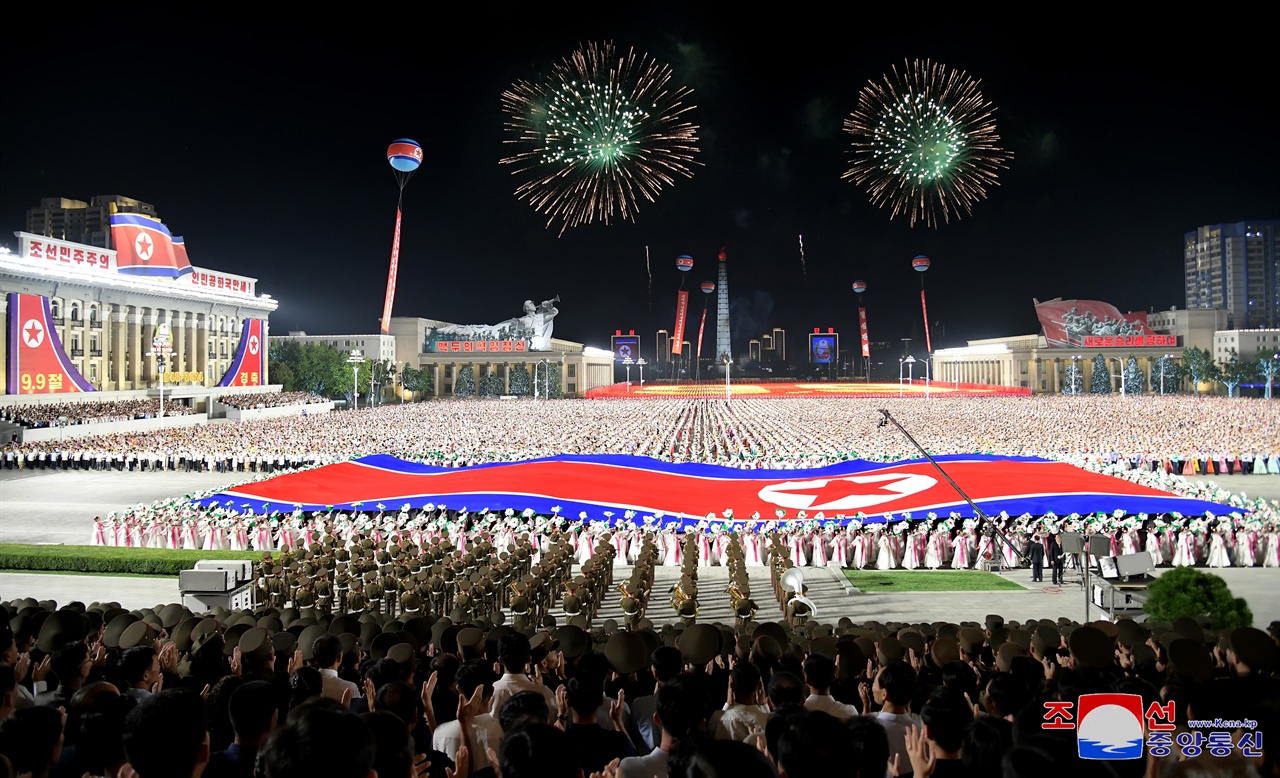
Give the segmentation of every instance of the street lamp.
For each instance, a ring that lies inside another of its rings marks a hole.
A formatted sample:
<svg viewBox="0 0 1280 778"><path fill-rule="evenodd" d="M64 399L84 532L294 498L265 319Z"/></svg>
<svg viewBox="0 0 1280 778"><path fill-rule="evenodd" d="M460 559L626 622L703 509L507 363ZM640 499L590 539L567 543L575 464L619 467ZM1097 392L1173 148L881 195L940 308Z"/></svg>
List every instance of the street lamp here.
<svg viewBox="0 0 1280 778"><path fill-rule="evenodd" d="M630 384L629 371L631 366L636 363L634 361L631 357L627 357L622 360L626 373L626 383L629 391Z"/></svg>
<svg viewBox="0 0 1280 778"><path fill-rule="evenodd" d="M639 369L639 385L641 389L643 389L644 383L643 375L643 371L644 365L648 364L641 356L636 362Z"/></svg>
<svg viewBox="0 0 1280 778"><path fill-rule="evenodd" d="M1071 372L1068 379L1071 389L1071 395L1079 395L1082 382L1080 375L1079 360L1081 359L1080 355L1072 355L1072 361Z"/></svg>
<svg viewBox="0 0 1280 778"><path fill-rule="evenodd" d="M1126 395L1126 391L1124 371L1125 366L1122 358L1110 358L1118 363L1119 367L1119 372L1115 375L1118 377L1120 385L1120 392L1123 399Z"/></svg>
<svg viewBox="0 0 1280 778"><path fill-rule="evenodd" d="M169 344L171 339L171 328L167 322L161 322L157 328L149 354L157 358L160 377L159 417L164 418L164 379L168 364L168 360L172 353L172 348Z"/></svg>
<svg viewBox="0 0 1280 778"><path fill-rule="evenodd" d="M346 361L353 366L353 409L358 410L358 366L366 360L361 351L354 349L349 352L349 355Z"/></svg>
<svg viewBox="0 0 1280 778"><path fill-rule="evenodd" d="M903 368L906 367L908 376L907 380L910 385L913 379L913 367L917 360L913 356L908 354L906 358L900 358L899 391L899 396L903 397Z"/></svg>
<svg viewBox="0 0 1280 778"><path fill-rule="evenodd" d="M731 383L730 378L732 361L731 356L727 353L721 353L721 359L725 367L725 394L727 402L731 400Z"/></svg>
<svg viewBox="0 0 1280 778"><path fill-rule="evenodd" d="M1168 362L1173 356L1172 354L1166 354L1161 357L1160 382L1160 392L1161 396L1165 396L1165 378L1166 366Z"/></svg>

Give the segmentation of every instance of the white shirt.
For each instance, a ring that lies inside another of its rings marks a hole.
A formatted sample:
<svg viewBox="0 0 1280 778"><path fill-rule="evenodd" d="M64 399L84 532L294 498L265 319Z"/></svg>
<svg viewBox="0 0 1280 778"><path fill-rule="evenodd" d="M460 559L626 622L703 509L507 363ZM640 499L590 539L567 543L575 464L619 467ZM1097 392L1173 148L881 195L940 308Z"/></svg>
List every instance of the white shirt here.
<svg viewBox="0 0 1280 778"><path fill-rule="evenodd" d="M490 748L497 752L501 744L503 733L498 721L487 713L476 716L471 722L472 734L477 749L470 754L473 772L492 766L485 751ZM439 725L434 731L432 740L433 748L444 753L455 762L458 749L465 744L459 723L456 719Z"/></svg>
<svg viewBox="0 0 1280 778"><path fill-rule="evenodd" d="M735 703L734 704L712 714L708 722L707 730L717 739L728 739L743 741L754 732L764 731L770 713L760 706Z"/></svg>
<svg viewBox="0 0 1280 778"><path fill-rule="evenodd" d="M322 695L327 698L341 703L344 692L349 689L353 699L361 695L359 688L354 683L340 678L336 670L323 667L320 671L322 678Z"/></svg>
<svg viewBox="0 0 1280 778"><path fill-rule="evenodd" d="M913 714L897 714L880 711L874 717L887 731L890 750L889 754L891 762L895 754L901 754L901 764L909 764L909 757L906 750L906 736L909 726L923 726L920 717Z"/></svg>
<svg viewBox="0 0 1280 778"><path fill-rule="evenodd" d="M490 712L492 716L497 717L503 704L512 697L521 692L532 691L540 693L547 702L549 714L549 721L555 722L558 712L554 692L545 685L535 681L525 674L505 673L501 678L494 682L493 687L492 707Z"/></svg>
<svg viewBox="0 0 1280 778"><path fill-rule="evenodd" d="M841 703L836 700L829 694L824 695L812 694L804 701L804 707L808 710L825 712L841 720L845 720L860 714L855 706Z"/></svg>
<svg viewBox="0 0 1280 778"><path fill-rule="evenodd" d="M622 759L619 766L619 778L669 778L669 752L657 747L653 752L644 756L630 757Z"/></svg>

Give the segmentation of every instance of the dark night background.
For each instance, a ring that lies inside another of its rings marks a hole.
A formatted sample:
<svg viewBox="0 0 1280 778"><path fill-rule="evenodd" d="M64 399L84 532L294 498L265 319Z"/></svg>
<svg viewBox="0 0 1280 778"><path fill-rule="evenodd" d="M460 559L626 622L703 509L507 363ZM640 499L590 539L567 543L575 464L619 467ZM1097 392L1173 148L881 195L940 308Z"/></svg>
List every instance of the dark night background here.
<svg viewBox="0 0 1280 778"><path fill-rule="evenodd" d="M169 17L102 11L17 20L0 72L8 109L0 126L0 242L8 242L41 197L122 194L152 203L175 234L185 235L192 264L252 276L281 303L272 329L326 333L375 332L381 311L397 194L384 149L392 139L409 136L424 145L426 162L406 190L396 314L490 324L519 314L522 300L563 297L555 335L607 348L612 330L635 328L649 357L653 330L672 326L677 253L695 256L689 287L714 278L717 249L728 247L735 352L768 326L786 326L793 355L812 326L835 326L851 348L857 329L852 280L865 279L872 340L893 341L919 333L918 280L910 257L927 253L931 319L941 322L934 346L1038 331L1030 298L1097 298L1129 310L1182 306L1182 233L1208 223L1280 217L1274 66L1256 28L1219 36L1196 28L1125 28L1110 18L1025 24L944 15L877 20L806 15L802 20L651 6L607 12L491 6L439 16L413 10L366 20L308 18L279 24L217 16ZM694 88L702 167L639 211L638 221L573 229L560 236L515 196L503 148L499 94L516 79L533 77L585 40L608 40L641 48L668 62ZM999 135L1016 156L996 189L964 219L936 229L913 227L870 205L863 190L843 180L850 139L840 128L864 84L907 58L928 57L968 71L998 108ZM691 341L702 305L695 290L690 313ZM645 270L645 245L652 256L652 298ZM801 271L798 235L803 235L808 275Z"/></svg>

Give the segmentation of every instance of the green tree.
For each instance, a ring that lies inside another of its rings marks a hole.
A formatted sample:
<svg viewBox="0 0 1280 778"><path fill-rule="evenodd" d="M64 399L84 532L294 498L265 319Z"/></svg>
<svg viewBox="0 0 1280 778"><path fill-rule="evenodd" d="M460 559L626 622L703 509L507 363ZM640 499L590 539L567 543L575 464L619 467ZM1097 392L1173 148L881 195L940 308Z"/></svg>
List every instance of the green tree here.
<svg viewBox="0 0 1280 778"><path fill-rule="evenodd" d="M371 380L370 403L375 404L381 404L384 392L386 387L394 385L396 376L396 368L395 363L388 360L376 360L366 364L371 374Z"/></svg>
<svg viewBox="0 0 1280 778"><path fill-rule="evenodd" d="M292 368L289 363L285 362L269 361L269 372L270 380L274 383L282 384L282 391L286 392L299 391L296 380Z"/></svg>
<svg viewBox="0 0 1280 778"><path fill-rule="evenodd" d="M1194 347L1185 350L1183 356L1185 368L1193 383L1197 385L1201 383L1212 382L1217 379L1217 366L1208 350ZM1198 386L1193 389L1198 391Z"/></svg>
<svg viewBox="0 0 1280 778"><path fill-rule="evenodd" d="M1257 369L1258 375L1265 379L1266 383L1265 388L1265 399L1272 399L1272 385L1277 375L1280 374L1280 354L1270 356L1262 355L1258 358Z"/></svg>
<svg viewBox="0 0 1280 778"><path fill-rule="evenodd" d="M1210 620L1214 631L1252 626L1253 616L1244 599L1233 597L1224 579L1217 575L1205 573L1196 568L1179 566L1163 574L1149 584L1147 600L1143 609L1155 621L1170 623L1181 617L1193 618L1207 616Z"/></svg>
<svg viewBox="0 0 1280 778"><path fill-rule="evenodd" d="M1063 388L1063 393L1069 395L1078 395L1084 393L1084 383L1082 370L1080 369L1079 360L1073 359L1066 369L1065 384Z"/></svg>
<svg viewBox="0 0 1280 778"><path fill-rule="evenodd" d="M356 404L355 392L365 397L370 393L371 385L371 366L369 362L359 364L358 369L354 370L352 365L346 361L347 357L344 352L322 346L321 347L338 355L339 360L332 365L331 390L332 394L345 397L352 406ZM353 393L353 378L358 381Z"/></svg>
<svg viewBox="0 0 1280 778"><path fill-rule="evenodd" d="M453 392L456 397L470 398L476 395L476 388L473 369L469 364L459 369L457 376L454 382Z"/></svg>
<svg viewBox="0 0 1280 778"><path fill-rule="evenodd" d="M1123 378L1126 394L1136 395L1145 393L1146 389L1146 377L1140 369L1135 356L1131 354L1127 359Z"/></svg>
<svg viewBox="0 0 1280 778"><path fill-rule="evenodd" d="M1235 349L1231 349L1229 359L1219 365L1218 374L1215 379L1225 386L1229 397L1234 397L1239 386L1246 381L1253 377L1257 370L1257 363L1253 360L1241 360Z"/></svg>
<svg viewBox="0 0 1280 778"><path fill-rule="evenodd" d="M495 373L489 373L482 378L480 382L479 391L480 396L485 397L496 397L502 395L504 391L504 387L502 379Z"/></svg>
<svg viewBox="0 0 1280 778"><path fill-rule="evenodd" d="M561 385L559 365L548 363L535 363L534 379L536 383L536 389L535 393L538 397L556 399L563 397Z"/></svg>
<svg viewBox="0 0 1280 778"><path fill-rule="evenodd" d="M1150 378L1152 390L1162 395L1175 394L1184 375L1182 367L1170 357L1162 356L1153 363Z"/></svg>
<svg viewBox="0 0 1280 778"><path fill-rule="evenodd" d="M532 393L530 375L525 363L518 363L510 368L509 381L509 393L516 396L523 397L527 397Z"/></svg>
<svg viewBox="0 0 1280 778"><path fill-rule="evenodd" d="M1090 394L1110 394L1113 388L1107 359L1101 354L1097 354L1093 361L1090 389Z"/></svg>
<svg viewBox="0 0 1280 778"><path fill-rule="evenodd" d="M432 396L434 389L434 370L430 368L418 368L406 363L402 373L402 379L405 389L415 394L415 399L419 399L423 396Z"/></svg>

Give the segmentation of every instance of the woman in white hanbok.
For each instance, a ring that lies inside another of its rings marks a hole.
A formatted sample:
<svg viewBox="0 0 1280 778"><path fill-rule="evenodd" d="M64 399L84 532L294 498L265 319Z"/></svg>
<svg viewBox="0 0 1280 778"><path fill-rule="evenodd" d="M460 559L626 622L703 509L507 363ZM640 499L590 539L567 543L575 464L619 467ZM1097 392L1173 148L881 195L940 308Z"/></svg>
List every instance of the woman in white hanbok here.
<svg viewBox="0 0 1280 778"><path fill-rule="evenodd" d="M875 568L882 570L889 570L895 567L895 561L891 539L888 532L881 534L878 543L878 553Z"/></svg>
<svg viewBox="0 0 1280 778"><path fill-rule="evenodd" d="M938 528L929 533L925 552L924 563L925 567L934 570L941 568L945 561L945 547L947 543L945 539L945 530Z"/></svg>
<svg viewBox="0 0 1280 778"><path fill-rule="evenodd" d="M1210 533L1209 546L1206 563L1209 568L1223 568L1231 566L1231 558L1229 550L1229 543L1227 534L1228 530L1224 528L1220 528Z"/></svg>
<svg viewBox="0 0 1280 778"><path fill-rule="evenodd" d="M970 569L973 565L970 555L969 535L967 531L957 533L952 541L953 554L951 568L957 570L963 570Z"/></svg>

